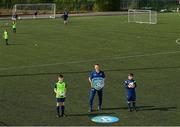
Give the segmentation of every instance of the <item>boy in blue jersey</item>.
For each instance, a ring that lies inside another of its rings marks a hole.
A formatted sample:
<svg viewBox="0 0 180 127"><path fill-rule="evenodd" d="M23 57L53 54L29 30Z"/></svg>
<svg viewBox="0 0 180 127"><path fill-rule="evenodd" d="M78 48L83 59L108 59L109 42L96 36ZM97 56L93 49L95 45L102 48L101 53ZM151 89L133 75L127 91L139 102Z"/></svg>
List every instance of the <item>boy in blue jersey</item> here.
<svg viewBox="0 0 180 127"><path fill-rule="evenodd" d="M66 12L66 8L63 15L64 23L66 26L68 23L69 12L67 10Z"/></svg>
<svg viewBox="0 0 180 127"><path fill-rule="evenodd" d="M89 112L92 112L93 110L93 101L97 91L98 94L98 97L99 101L98 110L100 111L102 107L102 103L103 91L105 79L105 75L103 71L100 70L100 66L101 65L98 64L94 65L95 70L91 72L89 77L90 87L91 88L90 91L89 105L90 107Z"/></svg>
<svg viewBox="0 0 180 127"><path fill-rule="evenodd" d="M134 79L134 74L133 73L129 73L128 76L128 80L125 81L125 86L127 93L127 98L128 108L130 112L134 111L132 110L137 111L136 108L136 90L135 92L136 86L137 88L136 81Z"/></svg>

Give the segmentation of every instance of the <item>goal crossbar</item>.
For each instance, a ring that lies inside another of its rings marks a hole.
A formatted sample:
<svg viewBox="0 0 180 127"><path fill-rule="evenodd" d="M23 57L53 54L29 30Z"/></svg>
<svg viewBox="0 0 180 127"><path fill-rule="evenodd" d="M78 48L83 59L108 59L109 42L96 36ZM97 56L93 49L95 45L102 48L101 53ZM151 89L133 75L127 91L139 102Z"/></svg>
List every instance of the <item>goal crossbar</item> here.
<svg viewBox="0 0 180 127"><path fill-rule="evenodd" d="M36 4L15 4L13 7L12 14L15 15L15 14L18 15L19 18L24 19L39 18L55 18L56 16L56 4L54 3L40 3ZM37 12L37 16L35 18L34 13Z"/></svg>
<svg viewBox="0 0 180 127"><path fill-rule="evenodd" d="M133 9L129 9L128 12L128 22L142 23L153 24L157 24L157 13L156 11L148 10L141 10Z"/></svg>

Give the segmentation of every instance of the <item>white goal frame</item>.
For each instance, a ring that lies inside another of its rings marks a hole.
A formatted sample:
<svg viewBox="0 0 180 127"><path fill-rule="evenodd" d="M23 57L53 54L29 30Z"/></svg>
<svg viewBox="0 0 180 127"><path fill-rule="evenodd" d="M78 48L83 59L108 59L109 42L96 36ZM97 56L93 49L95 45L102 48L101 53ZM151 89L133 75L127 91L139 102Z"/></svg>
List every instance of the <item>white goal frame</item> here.
<svg viewBox="0 0 180 127"><path fill-rule="evenodd" d="M142 23L151 24L157 24L157 13L156 11L148 10L141 10L133 9L129 9L128 12L128 22Z"/></svg>
<svg viewBox="0 0 180 127"><path fill-rule="evenodd" d="M17 15L18 17L18 19L27 19L42 18L56 18L56 4L54 3L40 3L36 4L16 4L13 6L12 15ZM37 15L35 15L35 12L37 12Z"/></svg>

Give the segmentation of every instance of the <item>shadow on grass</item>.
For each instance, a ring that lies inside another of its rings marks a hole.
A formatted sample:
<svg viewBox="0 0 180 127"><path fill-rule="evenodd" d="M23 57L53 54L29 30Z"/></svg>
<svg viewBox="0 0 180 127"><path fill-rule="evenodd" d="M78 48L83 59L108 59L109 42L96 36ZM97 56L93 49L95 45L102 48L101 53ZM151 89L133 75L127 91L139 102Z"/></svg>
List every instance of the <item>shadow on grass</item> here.
<svg viewBox="0 0 180 127"><path fill-rule="evenodd" d="M128 107L118 107L114 108L104 108L101 110L122 110L120 109L124 110L128 110ZM156 106L137 106L137 109L152 108Z"/></svg>
<svg viewBox="0 0 180 127"><path fill-rule="evenodd" d="M68 72L51 72L35 73L31 73L27 74L29 73L25 74L27 73L23 74L14 74L0 75L0 77L13 77L28 76L34 76L49 75L56 75L60 73L65 74L79 74L88 73L91 71L68 71L70 72L66 71ZM160 70L171 69L175 69L180 68L180 66L170 66L172 67L168 66L170 67L152 67L142 68L122 69L107 69L103 71L108 72L116 72L131 71L138 71L153 70ZM8 68L6 69L1 69L0 67L0 70L8 70ZM23 68L21 69L27 69L25 68L27 67Z"/></svg>
<svg viewBox="0 0 180 127"><path fill-rule="evenodd" d="M137 106L137 110L140 111L154 111L152 110L165 111L174 110L178 108L176 107L162 107L148 106ZM92 117L100 115L112 115L117 113L111 112L107 113L99 112L95 112L97 111L90 113L82 113L72 114L68 114L66 115L70 117L73 116L85 116ZM117 110L128 110L128 108L126 107L117 107L113 108L103 108L102 111L106 111L110 110L108 111Z"/></svg>
<svg viewBox="0 0 180 127"><path fill-rule="evenodd" d="M18 46L23 45L25 44L15 43L11 43L7 45L10 46L15 46L18 45L16 46L20 45Z"/></svg>
<svg viewBox="0 0 180 127"><path fill-rule="evenodd" d="M1 121L0 122L0 126L9 126L7 124Z"/></svg>
<svg viewBox="0 0 180 127"><path fill-rule="evenodd" d="M153 111L154 110L163 111L176 110L178 108L176 107L154 107L150 108L141 109L138 111Z"/></svg>
<svg viewBox="0 0 180 127"><path fill-rule="evenodd" d="M93 112L91 113L83 113L71 114L67 114L68 117L75 116L84 116L93 117L99 115L109 115L116 114L112 112L110 113L105 113L101 112L103 113L97 112Z"/></svg>
<svg viewBox="0 0 180 127"><path fill-rule="evenodd" d="M153 111L154 110L165 111L174 110L178 108L176 107L163 107L149 106L137 106L137 110L140 111ZM101 110L122 110L120 109L124 110L128 110L128 108L126 107L118 107L116 108L104 108Z"/></svg>

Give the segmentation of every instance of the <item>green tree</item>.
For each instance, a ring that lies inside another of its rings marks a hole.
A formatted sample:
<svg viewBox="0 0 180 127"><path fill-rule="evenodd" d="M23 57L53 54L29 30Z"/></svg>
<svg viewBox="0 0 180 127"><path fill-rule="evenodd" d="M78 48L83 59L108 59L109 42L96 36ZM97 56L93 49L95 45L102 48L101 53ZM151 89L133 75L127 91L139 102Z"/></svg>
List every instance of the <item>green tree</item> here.
<svg viewBox="0 0 180 127"><path fill-rule="evenodd" d="M98 11L115 11L120 10L120 0L96 0L96 5L98 9Z"/></svg>

